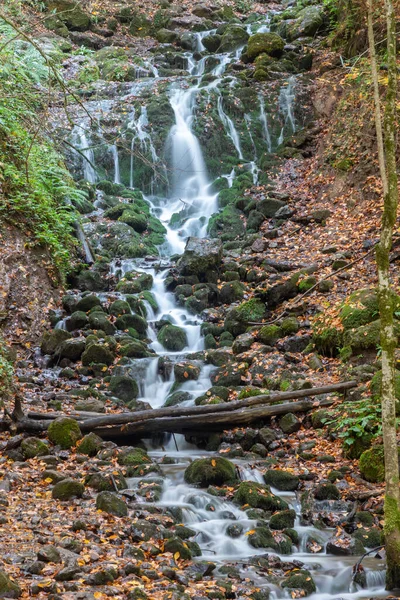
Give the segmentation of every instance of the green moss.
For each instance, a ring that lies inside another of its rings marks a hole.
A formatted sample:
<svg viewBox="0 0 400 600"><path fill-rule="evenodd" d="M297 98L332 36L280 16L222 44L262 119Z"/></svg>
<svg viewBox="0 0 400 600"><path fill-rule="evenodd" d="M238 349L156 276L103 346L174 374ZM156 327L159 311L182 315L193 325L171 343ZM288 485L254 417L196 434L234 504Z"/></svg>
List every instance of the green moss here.
<svg viewBox="0 0 400 600"><path fill-rule="evenodd" d="M14 581L7 575L5 571L0 570L0 595L4 598L18 598L22 595L22 591L18 584Z"/></svg>
<svg viewBox="0 0 400 600"><path fill-rule="evenodd" d="M372 483L379 483L383 482L385 478L384 455L384 451L383 446L375 446L361 453L359 464L360 471L363 478Z"/></svg>
<svg viewBox="0 0 400 600"><path fill-rule="evenodd" d="M251 397L260 395L266 392L264 391L266 390L262 390L259 388L252 387L248 387L242 390L241 390L238 396L238 400L245 399Z"/></svg>
<svg viewBox="0 0 400 600"><path fill-rule="evenodd" d="M344 305L340 312L340 318L344 328L349 329L357 328L363 325L366 325L374 319L373 312L365 308L358 308L348 305ZM378 315L377 312L375 319Z"/></svg>
<svg viewBox="0 0 400 600"><path fill-rule="evenodd" d="M100 437L95 434L96 433L91 432L83 437L78 444L78 451L83 454L90 456L95 456L97 453L103 441Z"/></svg>
<svg viewBox="0 0 400 600"><path fill-rule="evenodd" d="M271 518L269 522L269 528L276 530L283 530L287 528L293 528L296 516L295 511L291 509L275 513Z"/></svg>
<svg viewBox="0 0 400 600"><path fill-rule="evenodd" d="M294 317L286 317L288 318L284 318L280 324L280 329L281 331L283 336L290 335L297 333L300 327L298 320Z"/></svg>
<svg viewBox="0 0 400 600"><path fill-rule="evenodd" d="M360 528L355 531L354 537L362 542L363 545L368 548L375 548L381 545L382 541L382 531L377 528L366 529L364 528Z"/></svg>
<svg viewBox="0 0 400 600"><path fill-rule="evenodd" d="M281 37L275 33L256 33L250 37L248 43L247 55L251 60L263 53L273 57L279 57L282 55L285 43Z"/></svg>
<svg viewBox="0 0 400 600"><path fill-rule="evenodd" d="M282 336L282 333L280 327L276 325L266 325L261 328L258 334L258 337L261 342L267 345L274 345L278 339Z"/></svg>
<svg viewBox="0 0 400 600"><path fill-rule="evenodd" d="M292 543L291 539L281 532L278 537L274 537L271 531L266 527L256 527L247 537L249 544L255 548L270 548L274 551L285 555L290 554L292 549Z"/></svg>
<svg viewBox="0 0 400 600"><path fill-rule="evenodd" d="M330 483L320 484L316 487L314 491L314 495L315 499L320 501L327 500L340 500L340 493L338 489L334 484Z"/></svg>
<svg viewBox="0 0 400 600"><path fill-rule="evenodd" d="M310 595L316 592L316 586L314 581L309 571L302 569L301 570L290 573L281 584L282 588L290 590L299 590L304 591L305 595Z"/></svg>
<svg viewBox="0 0 400 600"><path fill-rule="evenodd" d="M77 421L68 417L60 417L51 422L48 431L48 436L50 441L64 449L72 448L82 436L79 425Z"/></svg>
<svg viewBox="0 0 400 600"><path fill-rule="evenodd" d="M117 495L109 491L103 491L98 494L96 498L96 507L97 509L116 516L121 517L127 516L128 512L127 506L124 501L120 499Z"/></svg>
<svg viewBox="0 0 400 600"><path fill-rule="evenodd" d="M115 396L128 403L133 401L137 398L139 391L138 386L135 380L127 376L112 376L110 382L109 389Z"/></svg>
<svg viewBox="0 0 400 600"><path fill-rule="evenodd" d="M24 439L21 443L21 448L24 458L27 459L45 455L49 453L49 449L48 445L38 438L32 437Z"/></svg>
<svg viewBox="0 0 400 600"><path fill-rule="evenodd" d="M253 508L260 508L269 511L285 510L289 507L285 501L271 493L267 486L253 482L242 482L239 486L234 496L234 501L241 506L247 505Z"/></svg>
<svg viewBox="0 0 400 600"><path fill-rule="evenodd" d="M281 491L295 491L298 487L300 482L299 477L288 471L277 469L269 469L264 475L264 481L269 485Z"/></svg>
<svg viewBox="0 0 400 600"><path fill-rule="evenodd" d="M301 293L303 293L309 290L316 285L317 281L318 280L314 277L308 277L306 278L301 280L298 285L298 288Z"/></svg>
<svg viewBox="0 0 400 600"><path fill-rule="evenodd" d="M193 461L185 471L185 481L188 483L198 485L201 487L207 487L210 485L221 485L234 482L237 478L234 464L228 460L221 457L214 458L198 459Z"/></svg>
<svg viewBox="0 0 400 600"><path fill-rule="evenodd" d="M80 482L70 478L67 478L55 484L52 490L52 498L57 499L63 501L67 501L73 498L81 498L83 495L85 490L84 485Z"/></svg>
<svg viewBox="0 0 400 600"><path fill-rule="evenodd" d="M186 347L188 343L186 334L184 330L178 327L173 325L167 324L162 327L159 332L157 338L160 343L168 350L173 351L181 351Z"/></svg>

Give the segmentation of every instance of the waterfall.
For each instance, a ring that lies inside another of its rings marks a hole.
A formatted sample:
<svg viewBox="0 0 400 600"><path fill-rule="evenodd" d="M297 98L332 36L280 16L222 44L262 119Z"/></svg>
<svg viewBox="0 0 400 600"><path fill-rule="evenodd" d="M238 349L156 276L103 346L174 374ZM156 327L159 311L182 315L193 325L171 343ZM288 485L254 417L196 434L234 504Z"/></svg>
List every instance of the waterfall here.
<svg viewBox="0 0 400 600"><path fill-rule="evenodd" d="M119 161L119 157L117 148L115 144L108 147L112 155L114 164L114 183L119 184L121 183L120 174Z"/></svg>
<svg viewBox="0 0 400 600"><path fill-rule="evenodd" d="M217 102L218 114L226 130L228 135L232 141L235 147L238 154L240 160L243 160L243 156L240 144L240 141L238 133L232 121L228 115L224 112L222 102L222 97L220 94Z"/></svg>
<svg viewBox="0 0 400 600"><path fill-rule="evenodd" d="M296 132L296 124L294 114L295 88L296 79L295 76L291 76L288 81L286 86L281 88L279 99L279 108L284 117L284 121L278 141L279 145L283 143L285 135L290 135Z"/></svg>
<svg viewBox="0 0 400 600"><path fill-rule="evenodd" d="M270 134L267 116L265 112L264 99L261 93L258 97L260 106L260 120L262 127L263 136L267 146L268 152L271 152L272 150L271 134Z"/></svg>
<svg viewBox="0 0 400 600"><path fill-rule="evenodd" d="M84 179L93 185L98 179L95 167L95 161L94 152L90 145L89 139L84 129L80 126L75 126L72 132L72 137L73 143L80 152L76 154L82 164L83 174Z"/></svg>

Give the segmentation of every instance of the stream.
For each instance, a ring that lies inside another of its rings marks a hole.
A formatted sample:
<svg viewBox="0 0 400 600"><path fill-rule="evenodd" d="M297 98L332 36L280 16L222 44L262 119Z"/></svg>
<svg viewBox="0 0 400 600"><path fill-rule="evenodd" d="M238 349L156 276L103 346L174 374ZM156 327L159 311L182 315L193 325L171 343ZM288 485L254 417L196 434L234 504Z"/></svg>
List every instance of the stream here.
<svg viewBox="0 0 400 600"><path fill-rule="evenodd" d="M243 49L214 55L214 65L210 66L202 40L214 30L196 33L196 50L185 52L187 75L166 79L168 99L175 119L166 138L167 160L163 159L153 137L146 102L149 93L162 78L154 61L150 61L151 76L136 80L129 90L125 85L125 98L144 98L141 107L131 106L126 119L125 141L131 155L121 159L121 144L103 141L100 165L98 152L93 149L102 133L89 125L87 117L83 116L71 135L72 141L81 153L72 157L82 177L92 184L104 178L104 163L109 164L109 177L114 183L137 189L138 153L151 157L153 166L142 191L152 213L166 229L165 242L159 246L159 258L118 258L111 263L110 274L118 280L131 271L152 275L153 283L150 290L157 309L144 299L147 316L150 357L130 359L117 368L116 374L132 374L139 385L139 400L155 408L163 406L174 390L175 378L173 365L204 349L201 318L177 303L175 295L165 287L170 257L184 252L188 237L205 238L210 218L218 209L218 193L208 172L201 144L195 132L199 95L213 105L243 172L250 174L253 183L257 183L260 169L257 148L250 130L251 143L243 146L243 137L226 109L223 91L235 86L236 74L230 67L237 62ZM242 575L260 588L270 589L270 598L290 598L290 592L266 581L253 558L266 553L265 548L255 548L249 542L249 534L257 525L257 521L232 502L189 485L184 480L184 470L194 458L218 456L190 444L182 435L146 441L150 457L160 464L164 478L162 495L155 505L182 509L183 523L196 532L195 540L201 548L203 560L213 560L218 568L227 564L236 566ZM284 561L301 561L312 575L318 590L309 597L313 600L335 600L386 596L384 589L385 575L383 561L369 557L364 560L368 590L352 583L352 567L359 560L357 556L339 557L328 554L324 546L335 530L302 525L300 503L296 493L271 490L284 499L296 513L295 528L300 542L292 547L292 554L279 557ZM295 112L298 76L290 73L280 84L277 105L267 112L263 96L259 93L256 119L266 153L272 153L283 143L285 137L294 133L299 126ZM157 338L157 323L161 321L167 321L185 330L187 345L182 351L167 351ZM190 405L211 387L212 365L202 364L199 378L182 383L178 391L186 393L182 406ZM86 101L86 108L97 122L113 116L116 100ZM241 480L263 483L263 472L253 463L233 458ZM103 212L103 192L98 192L96 208L85 228L88 233L97 219L101 221ZM250 33L269 31L270 14L262 21L248 26ZM325 500L319 510L342 514L343 506ZM238 172L233 168L219 173L231 189ZM308 539L317 539L323 550L316 554L307 549ZM102 293L106 300L127 299L122 292ZM159 369L160 357L171 365L167 374ZM134 491L139 480L132 477L128 486ZM172 464L161 462L167 454ZM178 228L173 217L179 214ZM271 129L273 119L279 124Z"/></svg>

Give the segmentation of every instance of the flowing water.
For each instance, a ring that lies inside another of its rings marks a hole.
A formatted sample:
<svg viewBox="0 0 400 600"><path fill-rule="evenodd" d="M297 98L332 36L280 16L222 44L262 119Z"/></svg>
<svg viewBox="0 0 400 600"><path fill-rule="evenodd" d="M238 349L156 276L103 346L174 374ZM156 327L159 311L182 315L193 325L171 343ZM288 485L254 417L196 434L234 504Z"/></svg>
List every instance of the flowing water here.
<svg viewBox="0 0 400 600"><path fill-rule="evenodd" d="M212 77L206 85L202 81L206 59L195 54L204 50L203 39L209 32L196 33L196 53L186 52L189 76L175 80L169 87L169 100L175 119L167 138L167 160L164 166L153 143L146 107L131 112L127 128L131 135L130 184L132 188L137 161L135 151L150 153L154 170L162 170L168 182L167 191L163 193L158 190L155 178L147 188L152 192L146 196L153 212L166 228L166 242L160 249L160 258L167 260L171 255L183 253L188 236L206 237L209 218L217 211L218 196L208 175L201 145L193 130L199 94L208 90L210 101L216 101L216 108L221 122L236 151L237 158L246 163L256 183L258 170L256 152L246 157L236 126L225 110L221 87L232 78L232 74L225 75L227 67L236 61L241 51L216 55L217 63L211 72ZM265 553L265 549L255 549L249 543L247 534L257 523L231 502L190 486L184 482L184 470L193 458L211 455L187 443L183 436L175 436L175 440L165 440L162 448L153 448L154 442L148 441L151 457L158 459L166 454L176 460L174 464L162 465L165 481L159 506L181 507L184 522L197 532L196 538L204 557L218 563L236 563L251 580L262 588L266 582L256 568L250 568L248 562L252 556ZM166 269L158 268L151 262L127 259L117 261L110 266L112 274L119 277L132 270L147 272L153 276L152 292L158 307L156 311L147 303L148 336L155 357L133 360L119 370L132 373L140 386L140 398L155 408L163 406L174 385L174 370L160 374L159 358L164 357L172 364L185 358L188 354L202 350L201 320L177 304L174 295L165 290ZM334 530L301 526L298 515L295 528L300 538L299 548L294 545L292 555L280 557L287 561L300 560L310 569L317 586L317 592L310 597L317 600L345 599L383 595L384 574L380 561L373 559L366 561L369 592L352 587L352 567L356 557L338 558L327 554L324 546ZM292 75L281 87L277 109L282 123L278 136L273 137L261 93L259 97L259 122L266 152L270 152L281 144L286 136L296 132L294 109L297 79ZM157 340L155 322L165 318L186 331L187 346L182 352L167 352ZM81 161L85 179L92 183L98 180L94 165L95 157L84 127L73 131L75 144L89 161ZM210 377L212 366L202 365L199 380L185 382L180 390L189 394L185 404L192 404L195 398L208 390L211 385ZM237 468L242 480L263 482L262 472L237 459ZM108 151L112 156L113 172L110 178L116 183L121 183L119 152L116 145L108 145ZM321 541L322 552L318 554L307 552L306 540L311 537ZM299 516L299 505L296 494L276 494L284 496ZM287 593L275 586L268 585L274 598L287 597ZM176 212L183 216L179 230L170 225L171 219ZM147 79L135 83L133 93L140 95L141 86L149 86ZM233 538L228 532L233 525L238 527L239 535ZM226 177L231 187L236 175L233 169ZM259 31L268 31L268 19L257 27ZM158 80L158 70L153 65L151 71L154 80ZM251 31L258 30L253 23ZM138 481L132 480L133 489Z"/></svg>

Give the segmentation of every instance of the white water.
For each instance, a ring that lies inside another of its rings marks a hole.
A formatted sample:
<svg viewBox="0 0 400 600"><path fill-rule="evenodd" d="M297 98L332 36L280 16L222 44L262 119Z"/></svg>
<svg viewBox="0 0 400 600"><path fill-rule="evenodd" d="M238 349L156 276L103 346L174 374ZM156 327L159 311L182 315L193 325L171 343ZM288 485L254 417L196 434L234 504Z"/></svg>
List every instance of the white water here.
<svg viewBox="0 0 400 600"><path fill-rule="evenodd" d="M120 173L119 162L119 158L118 151L116 145L110 145L109 149L112 155L114 164L114 183L119 184L121 183Z"/></svg>
<svg viewBox="0 0 400 600"><path fill-rule="evenodd" d="M97 182L98 178L95 167L95 162L94 151L90 146L90 142L83 127L75 126L72 132L72 139L75 146L85 158L83 158L78 152L77 155L78 159L82 161L83 176L89 183L93 184Z"/></svg>
<svg viewBox="0 0 400 600"><path fill-rule="evenodd" d="M260 120L262 127L263 136L267 146L268 151L271 152L272 150L272 143L271 136L268 123L268 119L266 113L265 114L264 99L260 93L259 97L260 109Z"/></svg>
<svg viewBox="0 0 400 600"><path fill-rule="evenodd" d="M285 135L287 136L296 132L296 123L294 115L295 89L296 78L293 74L288 80L287 85L281 88L279 99L279 108L284 117L284 121L278 141L278 145L283 143Z"/></svg>

